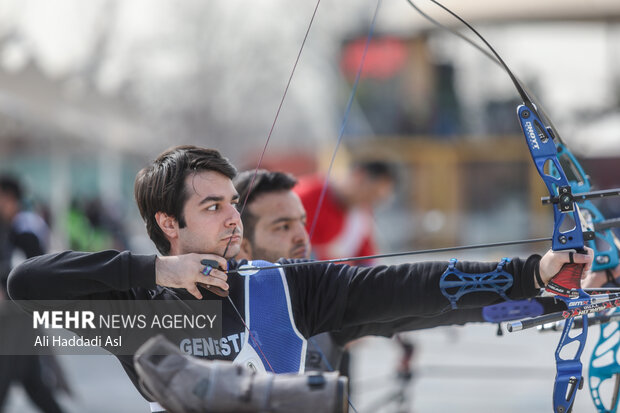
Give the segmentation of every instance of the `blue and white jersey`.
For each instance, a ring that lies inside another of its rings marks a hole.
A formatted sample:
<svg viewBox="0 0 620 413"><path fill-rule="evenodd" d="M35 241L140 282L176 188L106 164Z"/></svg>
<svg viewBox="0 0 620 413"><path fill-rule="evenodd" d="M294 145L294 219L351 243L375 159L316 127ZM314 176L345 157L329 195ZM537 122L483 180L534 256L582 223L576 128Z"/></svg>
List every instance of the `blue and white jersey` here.
<svg viewBox="0 0 620 413"><path fill-rule="evenodd" d="M235 359L235 363L248 366L258 371L273 371L277 373L304 373L307 343L305 338L298 330L294 321L288 284L283 269L279 268L259 271L254 274L245 277L245 321L252 334L245 334L242 350ZM264 261L251 261L248 265L258 267L273 266L274 264Z"/></svg>

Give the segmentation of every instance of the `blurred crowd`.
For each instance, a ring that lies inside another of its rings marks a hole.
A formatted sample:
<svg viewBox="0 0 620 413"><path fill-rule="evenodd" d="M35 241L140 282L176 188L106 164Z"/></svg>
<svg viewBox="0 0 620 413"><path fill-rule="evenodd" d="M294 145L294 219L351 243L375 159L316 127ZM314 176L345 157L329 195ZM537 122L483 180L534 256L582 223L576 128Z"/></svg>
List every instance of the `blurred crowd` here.
<svg viewBox="0 0 620 413"><path fill-rule="evenodd" d="M106 208L101 199L75 199L62 223L52 223L47 205L37 201L28 192L19 177L4 173L0 178L0 323L2 338L2 355L0 355L0 411L3 411L11 385L22 386L29 399L42 411L48 413L58 413L64 411L57 399L57 393L62 392L71 397L73 393L70 384L57 357L50 355L12 355L20 353L19 348L32 336L32 332L24 332L20 326L29 325L23 319L26 315L8 304L7 279L11 269L26 259L49 252L51 233L59 225L65 225L61 233L67 236L66 245L73 250L94 251L109 249L127 250L129 246L121 218L113 208Z"/></svg>

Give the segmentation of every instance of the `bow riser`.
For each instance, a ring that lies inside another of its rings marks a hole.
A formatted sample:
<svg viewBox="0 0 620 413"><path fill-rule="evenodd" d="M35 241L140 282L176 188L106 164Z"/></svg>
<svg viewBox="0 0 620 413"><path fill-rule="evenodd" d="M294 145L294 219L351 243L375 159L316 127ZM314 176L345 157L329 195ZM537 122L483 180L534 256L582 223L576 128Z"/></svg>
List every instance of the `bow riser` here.
<svg viewBox="0 0 620 413"><path fill-rule="evenodd" d="M574 250L580 252L584 250L584 237L579 209L573 199L570 183L560 164L557 147L552 135L552 130L544 126L533 104L526 101L517 108L518 117L531 155L538 172L545 184L551 197L558 197L558 202L552 204L554 211L554 225L552 241L553 251ZM584 316L582 331L573 337L570 336L573 320L567 320L555 353L556 363L556 375L553 393L553 408L555 413L568 413L571 409L577 392L583 385L581 355L587 339L587 320ZM578 291L578 299L586 300L590 298L581 288L582 264L566 264L547 286L546 290L559 295L569 302L575 291ZM577 351L570 357L563 358L562 351L575 342L579 343Z"/></svg>
<svg viewBox="0 0 620 413"><path fill-rule="evenodd" d="M554 229L552 243L552 249L556 251L573 249L582 252L584 245L584 240L579 213L573 202L570 184L563 171L558 158L556 146L552 137L547 129L542 126L542 122L534 109L524 105L520 105L517 110L518 117L529 149L539 174L543 180L551 196L559 196L561 201L553 205L554 211ZM569 223L565 223L566 218L573 220ZM572 287L579 288L579 284ZM553 169L557 174L551 173ZM568 229L562 230L568 225Z"/></svg>

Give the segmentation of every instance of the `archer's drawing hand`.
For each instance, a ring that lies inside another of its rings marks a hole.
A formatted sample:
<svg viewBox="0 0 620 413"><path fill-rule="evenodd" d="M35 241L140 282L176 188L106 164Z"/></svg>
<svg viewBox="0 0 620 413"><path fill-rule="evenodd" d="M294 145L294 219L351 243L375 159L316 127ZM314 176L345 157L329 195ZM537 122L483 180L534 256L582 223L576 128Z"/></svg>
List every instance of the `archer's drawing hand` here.
<svg viewBox="0 0 620 413"><path fill-rule="evenodd" d="M229 287L227 283L227 275L224 271L228 268L225 258L211 254L196 254L192 253L178 256L169 256L157 257L156 262L156 283L161 286L176 288L183 288L197 298L202 300L202 295L198 289L196 284L201 284L207 288L216 287L224 291L228 291ZM213 268L205 274L205 265L200 263L203 260L214 260L219 264L219 268Z"/></svg>

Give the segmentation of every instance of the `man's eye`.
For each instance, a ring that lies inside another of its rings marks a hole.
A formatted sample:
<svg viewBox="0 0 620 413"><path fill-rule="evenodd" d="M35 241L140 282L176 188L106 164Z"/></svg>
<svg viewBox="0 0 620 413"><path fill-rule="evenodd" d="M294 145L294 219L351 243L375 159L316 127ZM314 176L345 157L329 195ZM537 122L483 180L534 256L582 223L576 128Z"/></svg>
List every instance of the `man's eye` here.
<svg viewBox="0 0 620 413"><path fill-rule="evenodd" d="M218 204L214 204L206 208L206 210L211 211L216 211L218 208Z"/></svg>

